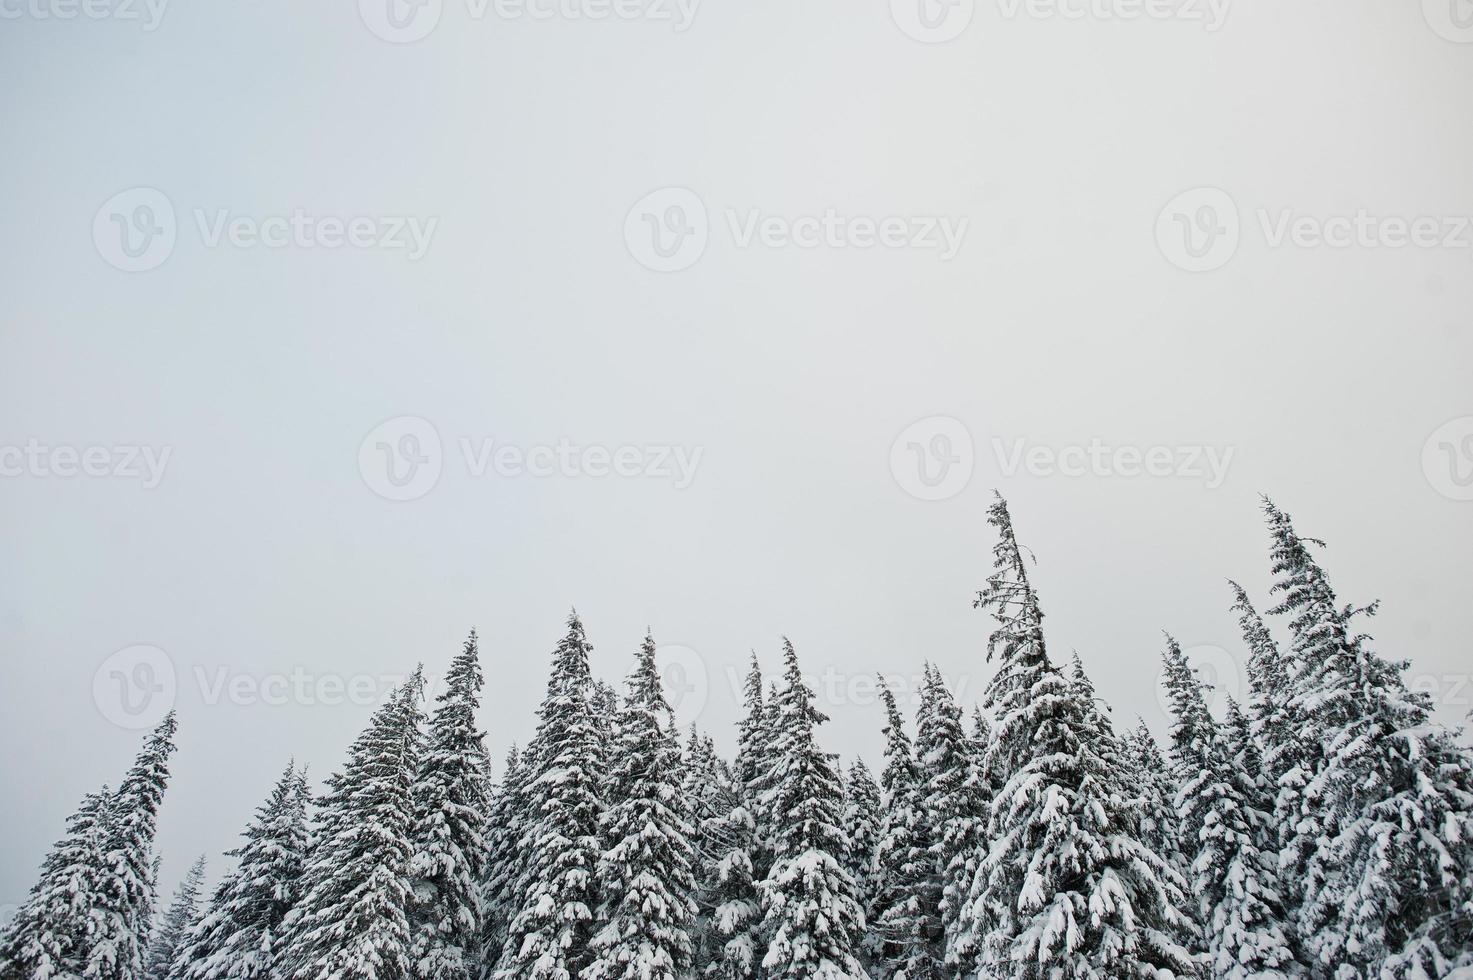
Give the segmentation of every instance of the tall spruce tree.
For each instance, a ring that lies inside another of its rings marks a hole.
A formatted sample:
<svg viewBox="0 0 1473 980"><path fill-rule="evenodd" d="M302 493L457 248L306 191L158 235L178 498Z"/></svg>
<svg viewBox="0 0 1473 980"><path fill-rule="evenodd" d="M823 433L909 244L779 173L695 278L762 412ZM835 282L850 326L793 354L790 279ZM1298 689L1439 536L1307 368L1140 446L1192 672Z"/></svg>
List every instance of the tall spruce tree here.
<svg viewBox="0 0 1473 980"><path fill-rule="evenodd" d="M866 911L868 927L864 946L878 976L888 977L905 968L909 947L908 934L892 925L904 919L908 897L903 878L903 870L913 851L919 809L920 773L902 715L891 688L879 678L880 697L886 714L884 758L885 764L881 778L881 819L875 859L876 890Z"/></svg>
<svg viewBox="0 0 1473 980"><path fill-rule="evenodd" d="M813 977L834 980L867 976L856 956L865 922L856 898L856 885L844 867L847 842L839 825L842 787L832 754L824 753L817 743L816 728L828 719L814 704L815 697L802 678L794 646L784 638L784 685L776 699L773 753L775 766L763 809L773 815L774 864L762 887L766 911L765 928L771 938L762 963L762 975L771 980Z"/></svg>
<svg viewBox="0 0 1473 980"><path fill-rule="evenodd" d="M595 870L602 851L599 834L602 746L602 733L592 705L593 687L588 660L591 647L575 610L567 620L567 632L553 653L546 697L539 710L539 725L530 750L529 772L525 789L527 822L522 844L527 862L518 888L517 907L496 975L503 980L567 980L580 975L590 960L589 944L599 901Z"/></svg>
<svg viewBox="0 0 1473 980"><path fill-rule="evenodd" d="M1182 850L1189 868L1195 864L1202 845L1202 828L1211 805L1210 788L1215 778L1216 727L1198 680L1175 639L1168 634L1163 660L1162 682L1172 707L1171 749L1172 777L1177 788L1175 801L1178 817Z"/></svg>
<svg viewBox="0 0 1473 980"><path fill-rule="evenodd" d="M975 604L992 613L998 625L989 638L988 656L1000 661L985 698L998 721L987 764L1006 776L988 828L992 846L980 865L961 918L958 946L964 952L975 950L984 975L1002 980L1066 977L1157 978L1163 970L1189 974L1194 962L1180 940L1190 933L1190 921L1182 912L1185 888L1168 862L1141 842L1137 816L1130 808L1123 774L1098 752L1099 721L1077 690L1050 662L1043 641L1041 613L1004 500L999 497L988 517L1000 536L994 551L994 572Z"/></svg>
<svg viewBox="0 0 1473 980"><path fill-rule="evenodd" d="M105 785L101 790L84 796L76 812L67 819L65 835L56 843L41 865L39 878L0 938L0 975L9 980L79 980L85 968L89 951L88 931L109 832L108 823L112 813L111 792Z"/></svg>
<svg viewBox="0 0 1473 980"><path fill-rule="evenodd" d="M297 899L308 846L307 811L310 793L305 772L290 763L243 832L244 843L226 855L237 859L236 866L219 881L203 913L185 930L169 970L170 980L247 980L284 975L274 968L279 951L281 924Z"/></svg>
<svg viewBox="0 0 1473 980"><path fill-rule="evenodd" d="M710 770L705 778L712 782L706 793L695 796L705 801L700 833L702 939L699 947L698 968L704 975L722 980L751 980L757 976L761 949L760 932L762 913L753 863L756 846L756 827L749 798L750 789L763 774L754 754L766 748L747 727L755 717L760 724L762 690L760 672L754 661L755 685L749 677L748 696L754 691L758 700L739 725L740 748L735 767L720 766L709 739L704 740L701 756L707 760L701 769L690 771L690 779L700 779L702 770Z"/></svg>
<svg viewBox="0 0 1473 980"><path fill-rule="evenodd" d="M527 860L522 844L528 823L526 786L529 768L527 756L513 743L507 754L500 783L493 788L486 819L487 837L487 858L481 888L483 914L481 936L481 980L491 980L504 951L511 920L519 909L520 894L519 887Z"/></svg>
<svg viewBox="0 0 1473 980"><path fill-rule="evenodd" d="M319 805L315 841L303 871L300 900L285 919L276 967L287 980L402 980L411 975L411 939L407 915L414 807L412 791L422 749L423 675L419 669L373 715L367 728L351 745L344 768L328 780L328 791Z"/></svg>
<svg viewBox="0 0 1473 980"><path fill-rule="evenodd" d="M929 662L922 673L921 704L916 712L916 788L906 835L906 850L901 852L896 881L902 899L886 911L880 925L886 936L905 949L900 962L907 980L941 980L946 956L946 938L941 927L941 894L943 890L943 822L946 815L930 797L932 777L938 777L936 757L932 760L932 744L937 738L937 717L941 687Z"/></svg>
<svg viewBox="0 0 1473 980"><path fill-rule="evenodd" d="M170 905L154 928L147 951L145 976L151 980L166 980L173 962L190 926L197 921L200 914L200 898L203 890L206 860L202 854L193 864L181 882Z"/></svg>
<svg viewBox="0 0 1473 980"><path fill-rule="evenodd" d="M1296 973L1291 945L1284 924L1275 857L1260 850L1267 815L1257 808L1245 777L1235 771L1235 755L1247 749L1235 743L1240 731L1217 725L1208 711L1202 683L1195 676L1175 640L1168 639L1164 677L1176 720L1173 730L1173 765L1180 787L1176 806L1194 837L1190 843L1192 891L1197 900L1199 921L1205 929L1206 965L1213 980L1276 980Z"/></svg>
<svg viewBox="0 0 1473 980"><path fill-rule="evenodd" d="M849 871L857 886L856 898L862 909L867 910L872 906L878 889L878 881L875 862L879 842L881 813L881 800L879 787L863 759L857 757L849 766L845 783L843 816L840 824L848 835ZM860 960L868 960L869 954L867 943L861 941Z"/></svg>
<svg viewBox="0 0 1473 980"><path fill-rule="evenodd" d="M1170 860L1179 873L1185 877L1189 864L1181 850L1180 823L1176 807L1176 791L1165 756L1143 720L1138 718L1138 724L1123 740L1125 762L1136 790L1131 804L1140 815L1140 839L1156 853Z"/></svg>
<svg viewBox="0 0 1473 980"><path fill-rule="evenodd" d="M486 864L485 818L490 796L489 761L475 717L483 684L476 633L473 629L450 666L432 718L413 791L415 812L414 851L408 867L412 882L409 922L412 935L414 974L420 980L472 980L479 975L483 918L479 886Z"/></svg>
<svg viewBox="0 0 1473 980"><path fill-rule="evenodd" d="M729 770L717 756L713 741L692 723L682 752L680 775L680 792L689 807L688 817L693 830L691 841L691 864L694 887L692 894L697 909L692 931L693 956L696 963L707 964L716 958L720 942L713 929L713 911L717 886L716 873L723 845L715 830L716 818L730 807L734 791Z"/></svg>
<svg viewBox="0 0 1473 980"><path fill-rule="evenodd" d="M90 980L138 980L142 978L153 892L153 851L159 809L169 781L169 760L175 749L176 717L172 710L147 738L137 758L112 798L106 843L93 900L84 975Z"/></svg>
<svg viewBox="0 0 1473 980"><path fill-rule="evenodd" d="M975 743L965 730L961 709L938 669L930 667L931 707L926 714L926 728L919 733L919 764L925 781L923 794L929 813L940 885L937 912L944 966L942 973L950 974L959 964L966 973L966 962L952 963L947 954L956 952L955 938L960 930L960 908L965 902L979 857L986 844L986 805L980 773L980 761L974 754Z"/></svg>
<svg viewBox="0 0 1473 980"><path fill-rule="evenodd" d="M757 656L752 652L743 688L744 715L738 724L738 743L736 761L736 774L745 802L744 807L753 824L753 838L749 856L756 882L765 879L772 865L772 833L773 815L765 810L765 801L773 770L772 706L764 692L764 680Z"/></svg>
<svg viewBox="0 0 1473 980"><path fill-rule="evenodd" d="M592 941L593 960L582 975L592 980L675 980L689 975L694 961L692 929L696 912L692 841L696 833L681 782L681 753L656 660L656 643L648 633L637 655L623 705L617 717L608 804L601 821L601 835L608 845L597 866L600 893L605 897L598 916L602 926Z"/></svg>

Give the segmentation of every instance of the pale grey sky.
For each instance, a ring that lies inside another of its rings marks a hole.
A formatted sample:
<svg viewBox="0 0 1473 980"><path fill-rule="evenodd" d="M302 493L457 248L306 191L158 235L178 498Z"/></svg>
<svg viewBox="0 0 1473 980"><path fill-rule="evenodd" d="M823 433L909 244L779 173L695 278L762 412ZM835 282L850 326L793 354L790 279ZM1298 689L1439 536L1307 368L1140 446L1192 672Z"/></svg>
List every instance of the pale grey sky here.
<svg viewBox="0 0 1473 980"><path fill-rule="evenodd" d="M1242 656L1224 579L1237 576L1266 605L1266 543L1256 495L1266 491L1331 548L1324 559L1345 601L1382 600L1377 649L1409 658L1452 722L1472 708L1473 260L1473 37L1466 0L1337 3L936 0L558 3L462 0L223 4L128 0L0 0L4 205L0 305L0 648L4 653L0 906L18 901L78 797L125 770L148 712L177 703L181 743L161 830L165 888L203 851L213 870L289 756L326 776L370 711L363 702L419 659L438 672L473 624L481 630L488 680L484 721L495 756L530 733L548 656L571 604L585 616L600 676L621 678L647 624L693 689L681 707L729 746L737 699L729 681L752 647L773 667L785 632L824 691L833 750L877 756L881 718L866 678L877 670L910 677L931 657L971 703L984 687L986 618L969 607L989 568L988 490L1001 488L1032 551L1056 657L1078 648L1120 721L1165 725L1154 687L1165 628L1230 688Z"/></svg>

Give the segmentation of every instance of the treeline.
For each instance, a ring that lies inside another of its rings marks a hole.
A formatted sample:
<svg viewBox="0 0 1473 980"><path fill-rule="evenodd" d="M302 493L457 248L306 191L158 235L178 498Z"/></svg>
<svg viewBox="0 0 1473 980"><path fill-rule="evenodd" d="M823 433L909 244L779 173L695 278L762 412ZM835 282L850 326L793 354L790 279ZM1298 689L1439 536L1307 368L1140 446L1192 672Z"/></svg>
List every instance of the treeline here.
<svg viewBox="0 0 1473 980"><path fill-rule="evenodd" d="M591 675L585 629L575 613L555 651L534 737L522 752L513 746L495 783L475 718L483 680L473 631L430 707L418 672L376 711L319 799L310 799L306 773L289 765L246 828L230 870L207 895L202 861L193 867L169 907L154 915L154 822L165 788L176 727L172 715L150 737L119 787L85 796L0 945L0 974L7 980L456 980L877 977L1043 980L1200 977L1414 980L1473 975L1473 758L1456 733L1433 722L1429 698L1404 684L1405 662L1378 657L1358 624L1375 609L1341 604L1306 539L1268 502L1276 639L1241 587L1230 586L1246 649L1252 698L1215 718L1190 663L1168 636L1163 673L1174 717L1169 746L1159 746L1143 723L1117 730L1077 657L1061 666L1046 651L1041 607L1003 500L989 511L997 536L992 573L974 604L994 619L986 656L996 667L981 704L967 713L929 665L913 721L883 687L885 761L877 782L861 759L842 772L817 735L824 718L786 640L781 675L770 684L752 658L734 759L722 758L708 735L676 732L648 635L620 694Z"/></svg>

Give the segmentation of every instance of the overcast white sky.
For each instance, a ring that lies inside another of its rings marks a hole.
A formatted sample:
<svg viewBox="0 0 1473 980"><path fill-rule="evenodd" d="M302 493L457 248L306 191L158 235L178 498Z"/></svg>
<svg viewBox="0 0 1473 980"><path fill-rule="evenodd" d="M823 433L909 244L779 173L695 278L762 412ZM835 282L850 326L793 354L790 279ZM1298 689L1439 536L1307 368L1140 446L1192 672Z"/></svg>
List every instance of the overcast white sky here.
<svg viewBox="0 0 1473 980"><path fill-rule="evenodd" d="M1382 598L1377 649L1411 659L1452 722L1472 708L1473 258L1473 37L1466 0L1131 7L1131 0L906 8L907 0L708 0L695 8L631 0L597 20L586 6L483 7L470 0L213 3L0 0L0 182L0 437L1 782L0 904L18 902L78 797L126 769L148 712L178 705L180 748L160 832L168 889L199 852L219 859L290 756L327 775L370 711L331 685L443 666L472 624L480 628L488 677L484 722L495 757L531 731L547 659L571 604L585 616L600 676L621 678L647 624L690 687L680 708L729 745L737 698L729 679L753 647L771 667L785 632L824 691L833 751L877 757L881 714L865 678L877 670L910 677L931 657L971 704L984 688L986 618L969 607L990 566L989 488L1001 488L1032 551L1056 657L1078 648L1120 721L1165 725L1154 687L1165 628L1230 690L1242 656L1224 579L1235 576L1265 601L1264 491L1330 545L1325 561L1345 602Z"/></svg>

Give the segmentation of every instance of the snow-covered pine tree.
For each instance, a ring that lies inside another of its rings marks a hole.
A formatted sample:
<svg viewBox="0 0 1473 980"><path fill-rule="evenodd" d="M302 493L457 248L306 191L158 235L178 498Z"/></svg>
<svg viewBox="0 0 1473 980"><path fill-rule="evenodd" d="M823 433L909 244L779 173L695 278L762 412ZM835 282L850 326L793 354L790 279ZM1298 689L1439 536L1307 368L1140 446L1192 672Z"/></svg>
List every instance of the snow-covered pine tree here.
<svg viewBox="0 0 1473 980"><path fill-rule="evenodd" d="M1210 713L1199 681L1174 638L1167 634L1167 647L1163 655L1162 683L1172 707L1171 748L1171 775L1176 787L1175 806L1177 810L1181 849L1189 869L1194 866L1202 846L1201 832L1208 810L1212 807L1211 786L1215 778L1216 724ZM1208 919L1204 917L1198 920L1205 925ZM1199 903L1206 898L1197 893Z"/></svg>
<svg viewBox="0 0 1473 980"><path fill-rule="evenodd" d="M857 886L856 898L862 909L868 910L874 901L878 884L875 867L875 859L879 841L881 812L880 789L862 758L857 758L849 765L844 790L844 809L841 824L848 836L848 869ZM862 960L867 959L867 952L862 941L860 955Z"/></svg>
<svg viewBox="0 0 1473 980"><path fill-rule="evenodd" d="M691 841L691 864L697 913L691 930L694 962L700 967L716 958L714 951L719 949L720 941L714 934L712 914L716 884L715 872L723 846L713 830L716 817L726 811L734 794L729 771L718 759L713 742L692 723L681 755L680 791L689 808L688 819L694 831Z"/></svg>
<svg viewBox="0 0 1473 980"><path fill-rule="evenodd" d="M701 803L696 817L700 822L699 876L700 932L697 959L697 972L717 980L752 980L756 977L760 952L761 907L752 862L756 828L746 798L747 778L755 780L758 775L749 755L734 768L726 766L717 756L708 736L693 756L702 760L699 765L688 767L689 795ZM693 782L704 779L711 784L701 793ZM760 672L754 689L759 699L762 693Z"/></svg>
<svg viewBox="0 0 1473 980"><path fill-rule="evenodd" d="M880 696L886 715L884 758L885 764L881 777L881 815L875 860L876 891L866 911L867 928L864 948L875 967L875 976L889 977L904 968L908 947L904 936L893 931L890 924L904 917L907 894L902 883L902 869L912 852L917 815L920 773L904 720L892 691L881 676L879 680Z"/></svg>
<svg viewBox="0 0 1473 980"><path fill-rule="evenodd" d="M138 980L142 977L153 889L152 869L158 812L169 780L168 762L174 751L177 720L172 710L145 740L144 746L111 800L107 839L91 912L87 959L84 974L88 980Z"/></svg>
<svg viewBox="0 0 1473 980"><path fill-rule="evenodd" d="M413 787L423 743L423 673L419 668L373 715L367 727L352 744L342 770L328 780L328 791L320 802L314 843L303 870L300 899L284 921L276 966L284 980L402 980L411 975L411 940L406 913L410 891L409 866L414 815Z"/></svg>
<svg viewBox="0 0 1473 980"><path fill-rule="evenodd" d="M597 866L600 893L605 897L598 916L602 926L591 942L592 963L579 975L594 980L673 980L689 976L693 965L692 929L695 913L691 810L681 786L681 753L656 660L656 641L647 633L628 680L625 701L616 719L613 764L608 780L609 796L599 829L607 847Z"/></svg>
<svg viewBox="0 0 1473 980"><path fill-rule="evenodd" d="M1283 914L1274 856L1259 850L1266 833L1266 816L1245 792L1249 784L1235 769L1234 757L1244 749L1236 743L1241 731L1217 725L1209 714L1203 690L1176 642L1168 637L1165 677L1176 720L1173 730L1173 767L1181 786L1176 802L1185 827L1195 827L1195 842L1188 850L1192 854L1191 877L1200 922L1204 926L1207 971L1214 980L1280 980L1297 972ZM1236 716L1244 727L1247 719L1237 710Z"/></svg>
<svg viewBox="0 0 1473 980"><path fill-rule="evenodd" d="M770 698L764 694L764 681L757 655L752 651L743 689L744 716L738 724L738 744L736 762L736 774L743 796L745 809L753 824L753 837L749 855L755 882L763 881L770 871L773 859L772 840L774 816L764 808L773 771L775 694Z"/></svg>
<svg viewBox="0 0 1473 980"><path fill-rule="evenodd" d="M949 974L959 966L967 973L967 962L951 963L950 956L955 950L955 939L960 927L960 910L968 894L977 863L986 841L987 802L983 792L979 760L974 754L975 743L965 730L962 712L939 670L928 664L930 693L925 729L918 734L919 764L925 782L922 797L926 802L940 878L938 921L941 932L944 973Z"/></svg>
<svg viewBox="0 0 1473 980"><path fill-rule="evenodd" d="M1249 652L1247 667L1250 689L1251 727L1262 758L1264 783L1271 801L1276 794L1280 779L1294 751L1299 729L1290 701L1292 692L1286 659L1244 589L1237 582L1229 581L1234 597L1232 610L1238 614L1241 633Z"/></svg>
<svg viewBox="0 0 1473 980"><path fill-rule="evenodd" d="M484 823L490 796L489 761L475 717L483 684L476 633L473 629L449 668L430 723L413 790L415 813L409 915L414 973L418 980L475 980L481 969L479 944L483 926L479 883L484 874L487 852Z"/></svg>
<svg viewBox="0 0 1473 980"><path fill-rule="evenodd" d="M902 901L888 909L879 924L884 936L905 948L900 965L908 980L938 980L944 975L945 941L941 917L944 882L943 821L947 815L930 795L932 779L941 777L935 751L938 738L936 718L941 711L940 699L946 692L929 661L924 666L915 745L917 776L915 801L909 810L911 821L907 831L908 849L901 855L896 881Z"/></svg>
<svg viewBox="0 0 1473 980"><path fill-rule="evenodd" d="M1275 591L1284 597L1273 613L1290 616L1292 708L1300 723L1300 741L1313 743L1297 771L1287 772L1282 783L1298 801L1297 818L1283 866L1304 869L1297 929L1317 976L1406 978L1443 975L1460 962L1473 962L1473 762L1454 734L1432 721L1430 697L1405 687L1406 661L1386 661L1368 648L1369 637L1355 631L1358 617L1374 613L1376 607L1339 607L1327 578L1287 515L1265 501L1273 547ZM1302 790L1293 777L1303 775Z"/></svg>
<svg viewBox="0 0 1473 980"><path fill-rule="evenodd" d="M1189 865L1181 849L1179 821L1175 804L1176 791L1165 756L1143 720L1138 718L1138 725L1123 738L1124 760L1136 791L1132 798L1132 805L1139 815L1140 840L1156 853L1168 859L1185 879Z"/></svg>
<svg viewBox="0 0 1473 980"><path fill-rule="evenodd" d="M1266 761L1278 775L1275 804L1275 824L1280 834L1280 872L1287 889L1286 900L1297 931L1302 933L1308 920L1302 914L1310 862L1320 842L1334 835L1333 816L1316 796L1313 786L1324 765L1321 725L1339 723L1323 710L1312 712L1302 698L1315 677L1321 674L1337 650L1346 646L1346 611L1340 610L1335 594L1309 550L1323 542L1298 537L1288 516L1266 499L1263 503L1271 538L1271 570L1276 579L1270 591L1281 598L1269 614L1287 617L1291 643L1282 657L1285 715L1294 727L1275 746L1270 743Z"/></svg>
<svg viewBox="0 0 1473 980"><path fill-rule="evenodd" d="M105 785L99 792L85 794L76 812L66 820L66 834L56 843L41 865L39 878L0 938L0 975L9 980L78 980L85 968L88 950L88 926L109 831L107 824L112 812L111 792Z"/></svg>
<svg viewBox="0 0 1473 980"><path fill-rule="evenodd" d="M283 975L273 967L281 924L296 900L308 846L307 811L310 795L305 772L289 764L242 834L244 842L226 855L237 859L236 866L219 881L203 913L186 929L170 966L169 980L250 980Z"/></svg>
<svg viewBox="0 0 1473 980"><path fill-rule="evenodd" d="M146 959L145 976L150 980L165 980L187 931L200 915L200 898L203 890L206 859L202 854L193 864L178 887L169 907L156 924L150 938Z"/></svg>
<svg viewBox="0 0 1473 980"><path fill-rule="evenodd" d="M519 909L520 895L519 886L527 860L522 843L527 826L526 783L528 776L528 757L514 743L507 753L501 781L493 789L486 820L487 836L487 859L481 887L483 918L481 941L481 980L491 980L504 950L511 920Z"/></svg>
<svg viewBox="0 0 1473 980"><path fill-rule="evenodd" d="M600 905L595 875L602 848L599 840L601 733L592 706L593 685L589 668L590 645L575 610L568 619L566 633L553 653L546 697L539 709L539 726L530 747L524 806L528 821L521 845L527 862L518 888L516 909L496 974L500 980L567 980L580 975L590 959L588 944L593 928L593 910Z"/></svg>
<svg viewBox="0 0 1473 980"><path fill-rule="evenodd" d="M814 705L815 696L802 678L794 646L784 638L784 685L776 699L773 753L775 766L763 809L774 816L774 867L762 885L766 931L771 938L762 963L762 976L771 980L867 978L856 956L864 926L863 912L855 899L856 885L844 867L846 848L844 831L839 827L842 787L832 754L820 750L815 728L828 719Z"/></svg>
<svg viewBox="0 0 1473 980"><path fill-rule="evenodd" d="M1000 538L994 550L994 572L974 605L993 613L998 625L989 638L988 656L1000 661L984 700L997 720L987 765L1005 777L989 826L990 851L980 865L962 916L958 944L963 953L975 949L983 974L996 980L1033 980L1056 977L1159 978L1164 970L1189 975L1194 965L1181 940L1191 932L1183 886L1170 863L1144 845L1119 771L1111 772L1094 744L1100 730L1093 708L1082 701L1075 687L1049 661L1042 634L1042 617L1004 501L999 497L988 515Z"/></svg>

